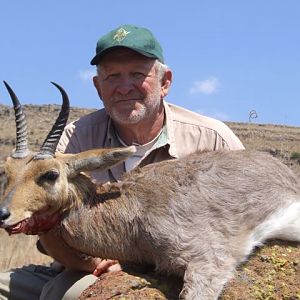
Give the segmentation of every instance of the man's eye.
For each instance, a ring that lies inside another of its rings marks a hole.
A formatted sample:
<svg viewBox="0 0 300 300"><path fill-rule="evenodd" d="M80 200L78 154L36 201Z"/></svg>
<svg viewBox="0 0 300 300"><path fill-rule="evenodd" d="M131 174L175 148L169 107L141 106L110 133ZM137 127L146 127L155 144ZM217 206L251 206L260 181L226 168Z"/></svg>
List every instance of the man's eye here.
<svg viewBox="0 0 300 300"><path fill-rule="evenodd" d="M118 77L118 74L110 74L108 75L107 75L105 79L108 80L112 80Z"/></svg>
<svg viewBox="0 0 300 300"><path fill-rule="evenodd" d="M145 76L143 73L139 72L134 72L133 75L133 77L139 79L140 78L144 78Z"/></svg>

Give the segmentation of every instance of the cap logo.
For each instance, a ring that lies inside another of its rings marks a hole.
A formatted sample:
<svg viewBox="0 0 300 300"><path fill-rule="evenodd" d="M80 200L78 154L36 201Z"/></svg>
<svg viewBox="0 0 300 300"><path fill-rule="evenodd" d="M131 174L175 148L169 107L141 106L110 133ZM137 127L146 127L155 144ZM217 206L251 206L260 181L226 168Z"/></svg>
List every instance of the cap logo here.
<svg viewBox="0 0 300 300"><path fill-rule="evenodd" d="M127 31L123 28L120 28L120 30L119 28L113 38L113 40L117 40L115 41L120 42L125 39L125 38L130 32L131 31Z"/></svg>

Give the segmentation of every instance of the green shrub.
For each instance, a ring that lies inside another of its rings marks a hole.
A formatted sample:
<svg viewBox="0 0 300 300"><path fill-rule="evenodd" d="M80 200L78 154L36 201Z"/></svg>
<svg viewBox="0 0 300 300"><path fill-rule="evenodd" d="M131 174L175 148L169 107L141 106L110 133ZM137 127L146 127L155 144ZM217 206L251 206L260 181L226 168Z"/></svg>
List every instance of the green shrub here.
<svg viewBox="0 0 300 300"><path fill-rule="evenodd" d="M290 158L290 159L300 161L300 152L292 152Z"/></svg>

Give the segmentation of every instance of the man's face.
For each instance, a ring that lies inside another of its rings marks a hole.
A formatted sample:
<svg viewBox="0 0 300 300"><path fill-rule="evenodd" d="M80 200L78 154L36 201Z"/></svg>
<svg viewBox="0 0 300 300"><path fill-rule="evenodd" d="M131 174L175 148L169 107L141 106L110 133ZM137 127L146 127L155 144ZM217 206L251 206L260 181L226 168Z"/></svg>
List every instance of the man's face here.
<svg viewBox="0 0 300 300"><path fill-rule="evenodd" d="M116 122L120 124L135 124L141 121L155 116L162 102L162 98L166 95L166 90L163 86L164 79L158 78L154 59L148 58L134 51L127 49L116 49L105 55L100 64L100 71L98 76L94 77L94 83L99 95L103 102L107 112L112 118Z"/></svg>

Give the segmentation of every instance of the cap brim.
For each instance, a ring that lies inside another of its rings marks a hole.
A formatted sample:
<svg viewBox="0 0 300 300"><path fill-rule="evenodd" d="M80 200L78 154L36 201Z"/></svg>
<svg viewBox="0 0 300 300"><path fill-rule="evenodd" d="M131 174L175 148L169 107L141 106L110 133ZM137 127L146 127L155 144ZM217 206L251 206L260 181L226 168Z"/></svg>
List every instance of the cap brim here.
<svg viewBox="0 0 300 300"><path fill-rule="evenodd" d="M90 64L93 65L98 65L102 58L109 52L114 49L119 48L127 48L137 52L145 56L150 58L159 59L159 58L154 55L139 49L137 49L133 47L123 46L121 46L117 45L119 46L114 46L107 48L99 53L91 60Z"/></svg>

